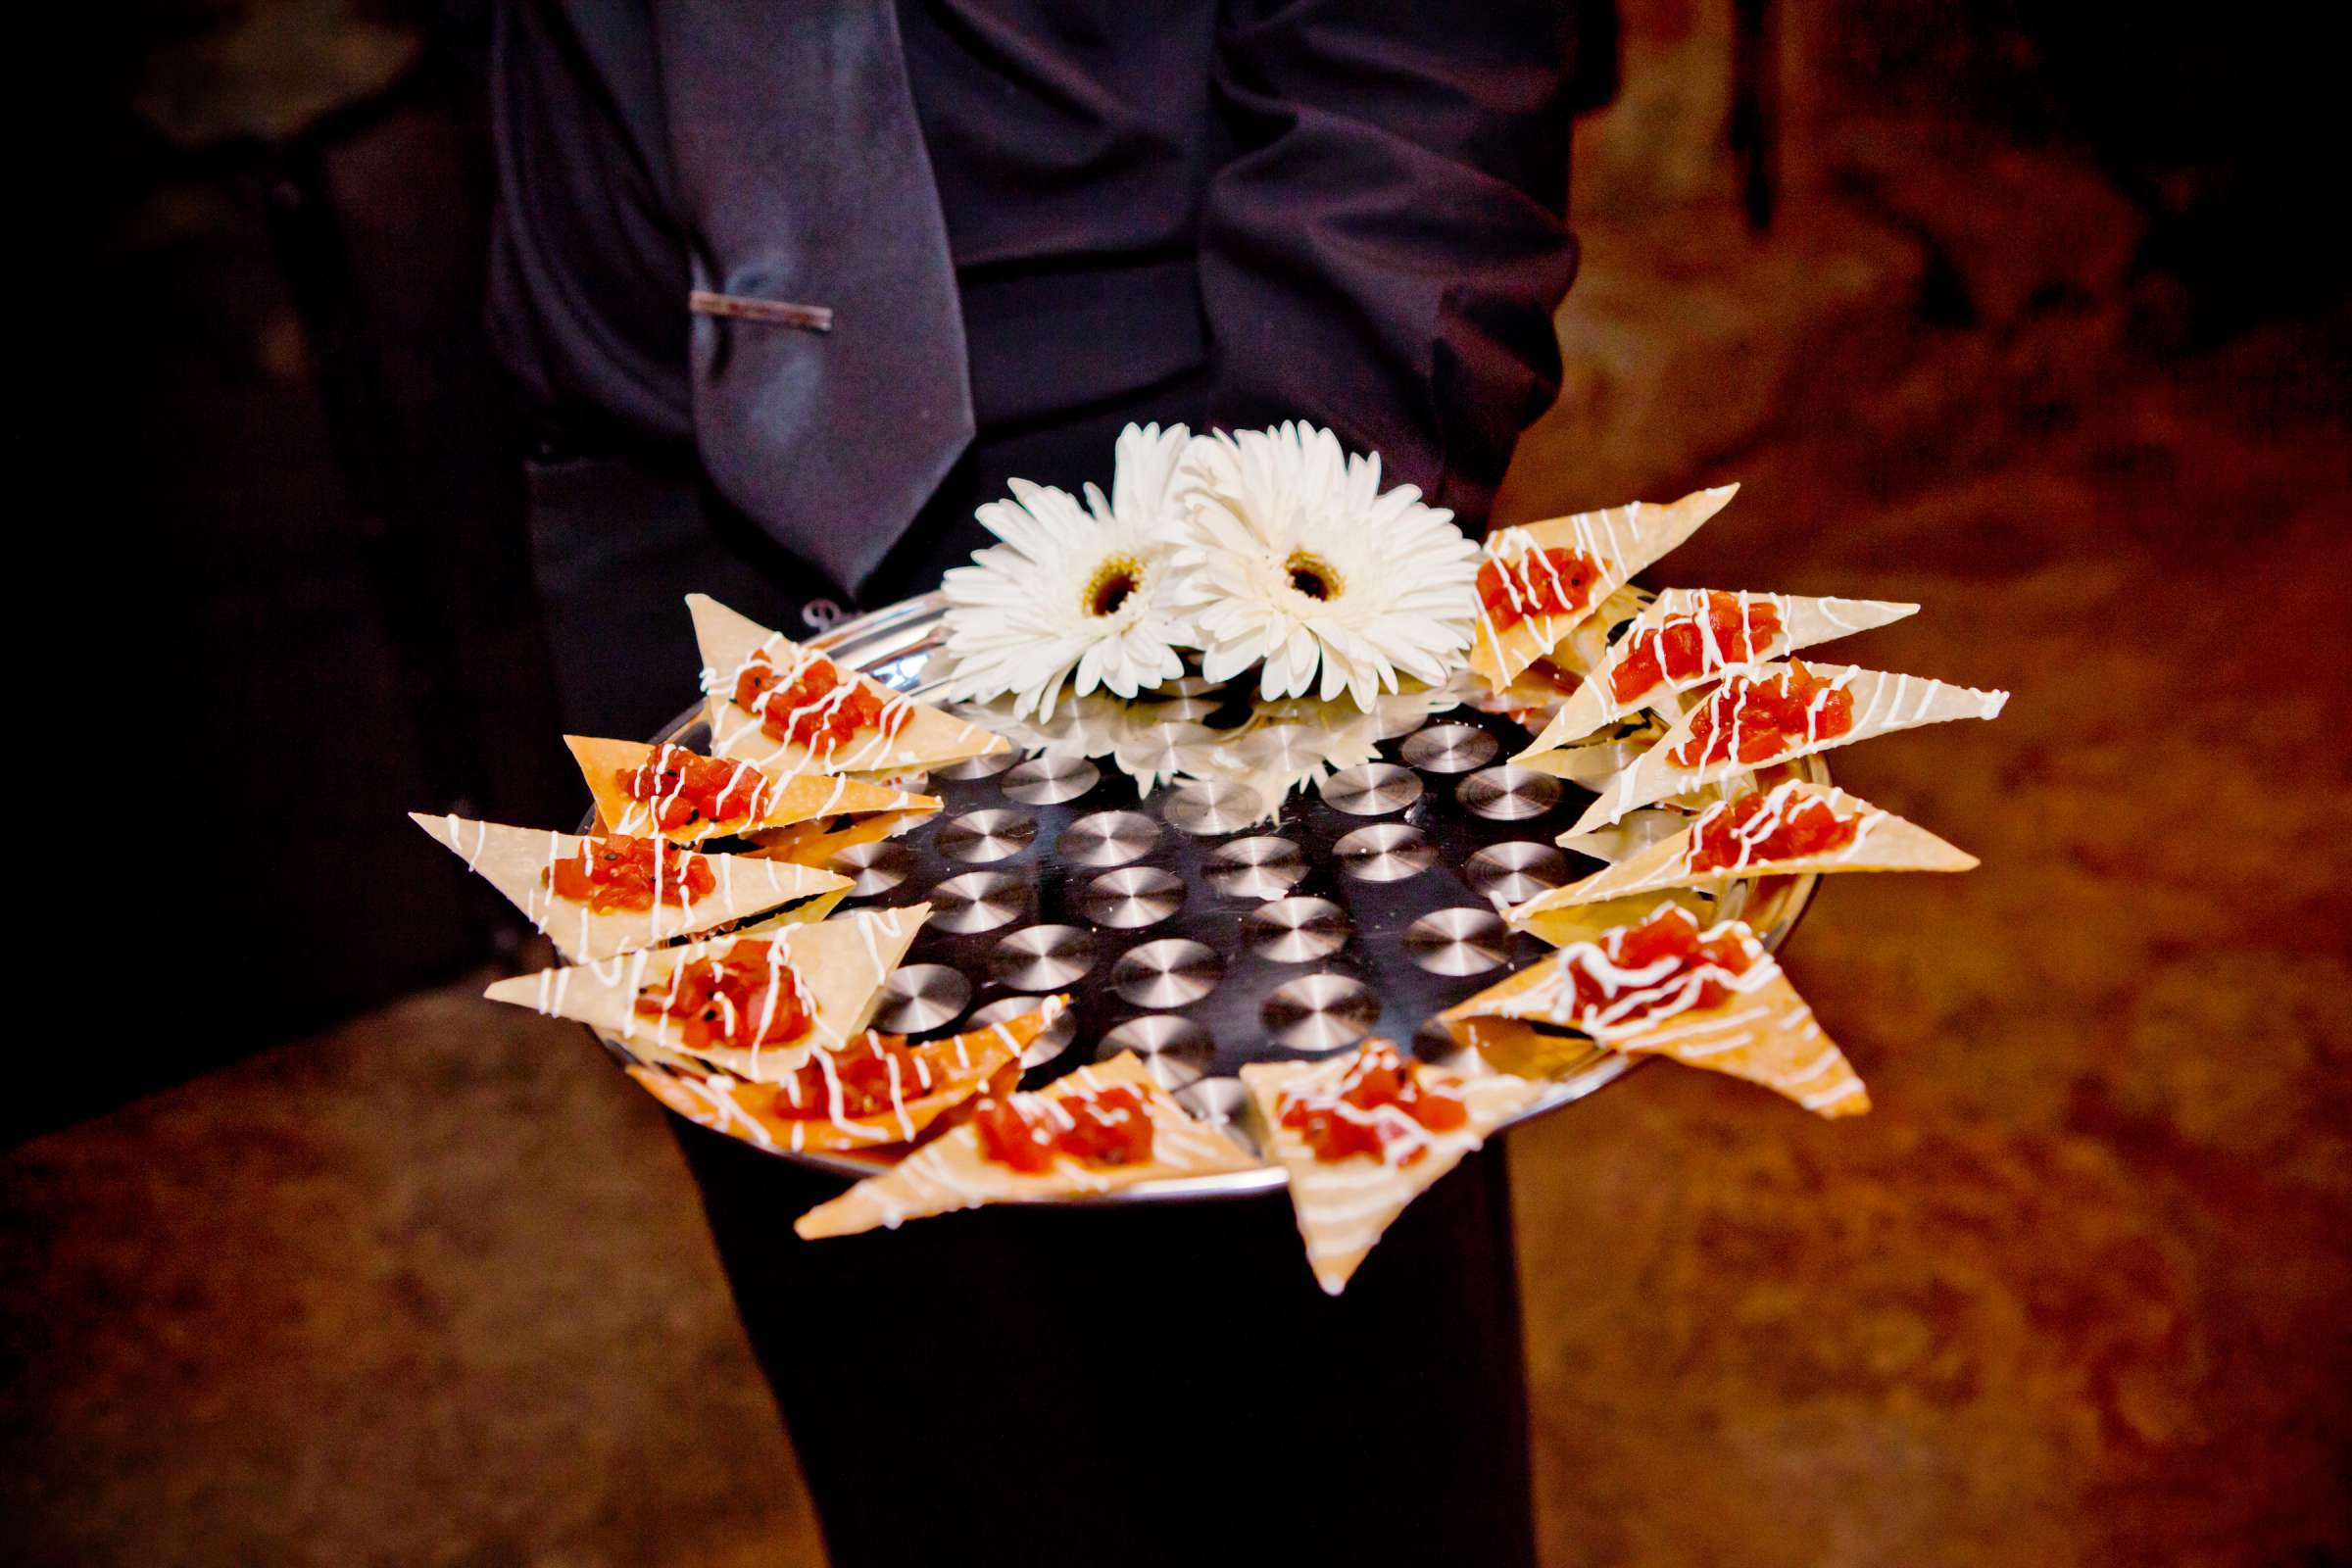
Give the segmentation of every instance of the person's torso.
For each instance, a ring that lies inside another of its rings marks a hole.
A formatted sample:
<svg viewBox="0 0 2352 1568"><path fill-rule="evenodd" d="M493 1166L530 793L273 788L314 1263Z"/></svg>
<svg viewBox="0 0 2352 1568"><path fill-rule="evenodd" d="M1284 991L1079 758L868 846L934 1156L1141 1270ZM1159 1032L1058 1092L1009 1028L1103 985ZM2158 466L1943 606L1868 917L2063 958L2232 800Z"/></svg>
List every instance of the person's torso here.
<svg viewBox="0 0 2352 1568"><path fill-rule="evenodd" d="M1209 85L1216 6L1208 0L898 0L910 87L932 161L956 265L964 272L1153 260L1191 250L1208 176L1221 157Z"/></svg>
<svg viewBox="0 0 2352 1568"><path fill-rule="evenodd" d="M1197 238L1210 175L1230 154L1211 89L1217 0L897 0L908 87L932 170L963 307L975 416L981 427L1033 424L1200 368L1207 352L1199 295ZM619 13L589 3L558 7L556 25L514 24L499 72L509 142L526 154L508 173L509 198L524 208L504 218L501 313L557 321L508 350L519 362L539 347L551 364L517 366L551 408L649 407L670 411L639 424L668 439L684 419L690 220L677 212L665 165L669 128L697 112L651 87ZM576 352L546 356L543 345L560 340Z"/></svg>
<svg viewBox="0 0 2352 1568"><path fill-rule="evenodd" d="M1210 174L1227 155L1210 86L1217 6L1205 0L898 0L909 84L934 172L964 305L976 418L983 428L1026 422L1114 398L1197 368L1207 358L1196 262L1198 229Z"/></svg>

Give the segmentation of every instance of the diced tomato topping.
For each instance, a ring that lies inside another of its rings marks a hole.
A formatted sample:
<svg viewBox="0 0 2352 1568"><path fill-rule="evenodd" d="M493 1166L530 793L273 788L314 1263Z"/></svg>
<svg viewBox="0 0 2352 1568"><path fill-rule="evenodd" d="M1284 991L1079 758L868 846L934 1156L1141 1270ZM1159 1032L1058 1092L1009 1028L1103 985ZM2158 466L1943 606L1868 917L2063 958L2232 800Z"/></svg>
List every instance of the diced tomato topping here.
<svg viewBox="0 0 2352 1568"><path fill-rule="evenodd" d="M1556 547L1529 550L1511 561L1490 556L1481 565L1477 579L1478 592L1491 623L1504 628L1532 616L1581 612L1588 605L1602 572L1597 563L1580 551Z"/></svg>
<svg viewBox="0 0 2352 1568"><path fill-rule="evenodd" d="M651 910L656 902L683 908L713 890L714 880L706 858L651 838L603 837L583 841L578 852L555 860L540 878L558 898L588 904L593 913Z"/></svg>
<svg viewBox="0 0 2352 1568"><path fill-rule="evenodd" d="M1850 845L1856 837L1860 817L1840 817L1824 798L1807 796L1788 806L1792 797L1779 790L1770 795L1753 791L1731 803L1710 808L1695 825L1687 863L1692 872L1789 860L1834 853Z"/></svg>
<svg viewBox="0 0 2352 1568"><path fill-rule="evenodd" d="M908 1048L904 1037L868 1032L838 1050L821 1051L775 1088L774 1113L782 1119L862 1119L893 1113L909 1102L926 1096L936 1085L936 1076L928 1064Z"/></svg>
<svg viewBox="0 0 2352 1568"><path fill-rule="evenodd" d="M678 747L664 745L635 767L619 770L616 776L620 789L631 799L651 806L658 827L671 831L701 823L721 823L760 814L765 809L770 781L759 770L747 764L701 756Z"/></svg>
<svg viewBox="0 0 2352 1568"><path fill-rule="evenodd" d="M797 667L788 685L763 651L755 653L739 676L734 693L735 704L760 716L762 732L774 740L814 750L837 748L862 731L880 725L885 704L863 682L845 675L832 662L811 653Z"/></svg>
<svg viewBox="0 0 2352 1568"><path fill-rule="evenodd" d="M1363 1154L1389 1161L1392 1146L1401 1146L1394 1164L1408 1166L1425 1156L1430 1146L1426 1135L1455 1131L1468 1123L1467 1105L1460 1098L1423 1080L1421 1063L1404 1061L1390 1042L1372 1039L1360 1049L1335 1092L1283 1096L1279 1116L1280 1125L1298 1131L1319 1161L1337 1161Z"/></svg>
<svg viewBox="0 0 2352 1568"><path fill-rule="evenodd" d="M1093 1166L1117 1167L1149 1162L1153 1150L1153 1127L1147 1106L1137 1090L1120 1085L1077 1094L1045 1093L1002 1099L986 1098L977 1104L973 1118L984 1156L1018 1171L1034 1174L1048 1169L1056 1156L1067 1156Z"/></svg>
<svg viewBox="0 0 2352 1568"><path fill-rule="evenodd" d="M1687 682L1698 675L1749 661L1782 630L1777 608L1770 601L1744 600L1737 594L1709 591L1703 609L1690 613L1673 615L1632 638L1611 678L1616 702L1629 705L1667 681Z"/></svg>
<svg viewBox="0 0 2352 1568"><path fill-rule="evenodd" d="M812 1022L797 974L783 961L781 950L767 940L737 941L723 953L700 957L682 964L669 978L643 986L634 1006L638 1015L680 1019L682 1046L692 1052L717 1047L748 1048L790 1043L808 1033Z"/></svg>
<svg viewBox="0 0 2352 1568"><path fill-rule="evenodd" d="M1713 692L1695 715L1690 737L1669 756L1677 766L1698 767L1736 757L1740 763L1755 764L1783 758L1800 744L1836 738L1853 727L1851 694L1815 674L1799 662L1785 670L1765 677L1735 676Z"/></svg>
<svg viewBox="0 0 2352 1568"><path fill-rule="evenodd" d="M1732 995L1728 982L1747 972L1756 960L1740 927L1731 922L1702 933L1694 916L1679 906L1667 905L1641 923L1611 931L1594 943L1581 943L1561 951L1575 993L1570 1021L1593 1033L1627 1033L1655 1018L1720 1006Z"/></svg>

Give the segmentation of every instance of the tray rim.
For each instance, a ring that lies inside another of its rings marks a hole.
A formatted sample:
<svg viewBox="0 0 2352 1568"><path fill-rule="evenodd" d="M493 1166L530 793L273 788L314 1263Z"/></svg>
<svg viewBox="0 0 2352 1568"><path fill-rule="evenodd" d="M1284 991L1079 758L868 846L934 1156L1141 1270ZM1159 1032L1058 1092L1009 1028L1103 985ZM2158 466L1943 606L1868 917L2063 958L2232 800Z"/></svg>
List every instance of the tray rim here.
<svg viewBox="0 0 2352 1568"><path fill-rule="evenodd" d="M903 661L928 653L944 640L945 595L933 591L847 618L802 641L803 645L894 686L881 672ZM1250 1198L1287 1189L1288 1174L1278 1163L1269 1163L1245 1171L1144 1182L1114 1192L1009 1200L1016 1206L1102 1207L1140 1202L1198 1201ZM1547 1084L1544 1092L1496 1129L1495 1135L1589 1097L1650 1060L1597 1050L1592 1059ZM1777 955L1811 904L1821 873L1808 871L1791 880L1775 898L1769 922L1751 927L1767 952ZM849 1155L748 1145L760 1152L853 1181L888 1168L887 1163ZM666 743L704 719L704 705L699 700L653 737L653 744ZM1811 783L1830 783L1827 765L1818 754L1799 760ZM634 1063L624 1045L591 1029L587 1030L619 1063ZM917 679L902 688L920 697L938 684Z"/></svg>

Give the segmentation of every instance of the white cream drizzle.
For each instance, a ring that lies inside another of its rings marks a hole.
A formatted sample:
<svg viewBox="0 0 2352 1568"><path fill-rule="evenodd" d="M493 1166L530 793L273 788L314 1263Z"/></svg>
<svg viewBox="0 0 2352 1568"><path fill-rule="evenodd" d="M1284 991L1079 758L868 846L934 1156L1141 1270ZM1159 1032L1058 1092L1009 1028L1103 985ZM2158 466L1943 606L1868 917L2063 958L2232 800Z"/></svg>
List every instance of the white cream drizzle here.
<svg viewBox="0 0 2352 1568"><path fill-rule="evenodd" d="M1484 1131L1504 1113L1521 1089L1520 1081L1503 1074L1468 1079L1420 1066L1417 1074L1423 1086L1463 1100L1469 1115L1463 1127L1435 1135L1413 1121L1408 1141L1384 1149L1380 1157L1364 1152L1334 1162L1315 1158L1301 1132L1281 1125L1281 1116L1301 1093L1315 1108L1355 1109L1337 1101L1365 1068L1360 1054L1317 1067L1298 1088L1286 1088L1276 1095L1273 1135L1286 1149L1294 1201L1309 1262L1351 1260L1369 1250L1396 1213L1424 1186L1483 1141ZM1402 1162L1417 1149L1425 1156L1408 1167ZM1400 1109L1384 1105L1382 1109L1411 1121Z"/></svg>
<svg viewBox="0 0 2352 1568"><path fill-rule="evenodd" d="M1732 660L1718 637L1711 611L1711 594L1705 590L1683 590L1691 596L1689 610L1669 610L1646 625L1636 623L1612 649L1588 680L1597 683L1605 722L1646 705L1653 696L1681 693L1724 676L1753 670L1787 652L1794 617L1789 596L1740 591L1735 595L1740 607L1741 640L1750 651L1746 659ZM1662 678L1628 700L1616 696L1615 671L1630 659L1638 641L1653 637L1658 641ZM1695 672L1680 677L1665 672L1664 638L1670 627L1694 622L1701 636L1701 658ZM1753 607L1760 604L1772 607L1780 621L1773 635L1759 643L1755 635Z"/></svg>
<svg viewBox="0 0 2352 1568"><path fill-rule="evenodd" d="M1387 1059L1364 1046L1283 1090L1276 1100L1276 1123L1292 1109L1303 1106L1310 1114L1328 1114L1370 1130L1392 1129L1392 1137L1378 1140L1379 1154L1355 1153L1344 1161L1317 1161L1329 1165L1371 1163L1399 1169L1418 1152L1435 1149L1446 1135L1432 1133L1400 1105L1389 1103L1367 1109L1350 1103L1345 1099L1375 1066ZM1468 1081L1408 1060L1396 1053L1398 1065L1422 1092L1462 1098Z"/></svg>
<svg viewBox="0 0 2352 1568"><path fill-rule="evenodd" d="M1553 627L1562 621L1572 625L1624 581L1624 563L1641 542L1637 525L1644 504L1638 501L1621 508L1574 516L1570 544L1546 546L1525 527L1507 528L1490 536L1484 556L1497 564L1509 605L1520 617L1510 630L1527 629L1547 646L1557 640ZM1544 552L1564 548L1580 553L1594 564L1596 575L1583 608L1557 614L1532 614L1533 607L1541 603L1530 558L1540 564L1551 585L1564 593L1566 585ZM1477 611L1477 625L1496 647L1502 635L1482 594ZM1601 527L1592 526L1597 515Z"/></svg>
<svg viewBox="0 0 2352 1568"><path fill-rule="evenodd" d="M676 743L664 743L653 751L630 772L643 777L649 768L655 778L670 772L673 756L692 760L676 768L675 783L642 800L622 786L623 805L619 820L612 824L614 834L626 837L668 837L673 834L701 835L741 815L747 824L762 820L775 807L781 791L757 766L729 759L730 776L712 803L717 815L670 829L661 827L661 815L681 797L691 762L713 760ZM738 791L744 792L745 808L738 813L725 809Z"/></svg>
<svg viewBox="0 0 2352 1568"><path fill-rule="evenodd" d="M1700 872L1696 862L1707 835L1717 822L1728 819L1750 795L1707 806L1688 829L1689 841L1679 858L1671 858L1650 876L1627 885L1626 892L1639 891L1659 883L1699 875L1732 877L1781 864L1850 861L1859 857L1871 834L1888 815L1873 807L1850 814L1837 808L1850 797L1809 794L1802 780L1783 782L1767 792L1755 813L1733 831L1738 853L1732 862ZM1810 855L1784 861L1761 859L1757 852L1797 810L1810 805L1817 806L1838 822L1854 824L1854 835L1846 846L1825 855Z"/></svg>
<svg viewBox="0 0 2352 1568"><path fill-rule="evenodd" d="M808 772L837 773L870 770L911 760L894 755L904 733L918 715L928 710L908 694L898 691L773 633L726 673L706 664L703 671L703 690L721 699L713 708L713 749L723 753L749 753L768 747L758 759L761 766L776 768L786 780ZM856 732L847 743L826 734L821 750L794 741L770 742L763 725L772 716L784 734L790 735L804 716L816 720L810 727L820 732L835 710L860 688L879 699L880 707L874 725ZM775 713L773 701L798 683L803 673L821 662L843 678L822 698ZM747 708L734 698L743 675L758 666L775 672L776 682L763 696L768 713ZM958 730L958 745L987 735L985 731L941 712Z"/></svg>
<svg viewBox="0 0 2352 1568"><path fill-rule="evenodd" d="M815 1065L823 1087L824 1118L848 1144L882 1144L910 1141L922 1130L912 1110L942 1086L925 1054L953 1043L959 1073L969 1075L974 1065L961 1038L909 1049L914 1078L906 1080L898 1056L884 1054L889 1082L888 1106L861 1119L851 1116L837 1063L844 1052L866 1046L879 1051L885 1038L870 1029L854 1041L813 1051L803 1066ZM691 1093L758 1128L757 1141L773 1148L773 1137L734 1100L735 1082L721 1073L707 1079L672 1073L671 1080L685 1086ZM803 1074L796 1069L773 1087L776 1100L796 1111L804 1108ZM791 1117L791 1147L797 1151L806 1147L806 1128L815 1118ZM724 1113L719 1120L703 1120L703 1124L725 1132Z"/></svg>
<svg viewBox="0 0 2352 1568"><path fill-rule="evenodd" d="M1739 710L1733 712L1733 750L1723 758L1690 766L1674 761L1672 754L1688 743L1694 716L1604 785L1605 807L1597 800L1582 820L1589 822L1612 821L1635 808L1689 788L1928 721L1943 694L1954 691L1973 700L1974 715L1987 720L1999 715L2009 696L2005 691L1951 687L1939 681L1844 666L1829 679L1808 705L1806 735L1769 757L1744 762L1737 757ZM1866 683L1870 690L1847 728L1829 738L1818 734L1818 715L1830 693ZM1765 666L1767 674L1734 676L1707 698L1707 705L1738 706L1747 690L1789 679L1793 668Z"/></svg>
<svg viewBox="0 0 2352 1568"><path fill-rule="evenodd" d="M1729 919L1696 934L1702 944L1730 937L1738 941L1750 959L1747 969L1736 974L1706 960L1683 970L1678 959L1668 956L1635 969L1618 962L1624 937L1636 927L1624 927L1561 948L1544 959L1544 982L1511 999L1506 1016L1540 1016L1555 1024L1578 1029L1604 1045L1656 1034L1668 1021L1695 1008L1709 981L1734 995L1751 994L1770 984L1781 971L1744 922ZM1580 972L1592 980L1607 1000L1600 1005L1580 1004L1575 976ZM1671 906L1658 917L1697 923L1687 911Z"/></svg>
<svg viewBox="0 0 2352 1568"><path fill-rule="evenodd" d="M1151 1083L1111 1082L1089 1064L1043 1089L1005 1097L1005 1102L1028 1123L1029 1136L1044 1147L1053 1144L1055 1129L1066 1131L1078 1122L1062 1101L1093 1097L1112 1087L1135 1091L1153 1129L1153 1154L1136 1165L1097 1167L1057 1152L1047 1170L1029 1174L999 1165L980 1154L977 1131L964 1126L946 1139L919 1150L862 1189L873 1201L883 1228L894 1229L909 1218L974 1207L1018 1192L1070 1191L1097 1193L1215 1162L1232 1150L1223 1136L1191 1120ZM1131 1113L1116 1109L1097 1112L1116 1126ZM957 1174L968 1166L975 1180ZM1052 1007L1047 1022L1060 1010Z"/></svg>

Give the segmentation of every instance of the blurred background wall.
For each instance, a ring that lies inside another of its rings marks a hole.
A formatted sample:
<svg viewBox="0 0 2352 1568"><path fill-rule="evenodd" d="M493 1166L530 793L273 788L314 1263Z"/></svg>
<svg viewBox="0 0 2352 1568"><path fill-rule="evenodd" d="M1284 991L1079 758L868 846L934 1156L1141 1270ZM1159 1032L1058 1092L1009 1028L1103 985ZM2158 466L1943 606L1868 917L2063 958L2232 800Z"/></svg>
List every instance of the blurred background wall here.
<svg viewBox="0 0 2352 1568"><path fill-rule="evenodd" d="M1588 264L1560 317L1567 377L1559 405L1525 443L1501 512L1512 517L1654 491L1800 424L1823 409L1822 389L1892 388L1925 358L1973 341L1983 374L1946 384L1929 406L1909 409L1949 445L1948 421L2025 354L2039 355L2054 376L2107 366L2118 349L2148 355L2195 351L2263 322L2322 314L2342 297L2348 270L2311 240L2314 204L2327 180L2326 50L2296 48L2289 7L2257 7L2230 18L2180 3L2039 6L1993 0L1623 0L1622 86L1616 103L1581 126L1573 196Z"/></svg>
<svg viewBox="0 0 2352 1568"><path fill-rule="evenodd" d="M138 558L142 643L171 660L170 689L153 706L168 756L187 760L187 855L199 907L163 957L172 979L203 988L269 952L269 980L245 993L252 1030L158 1032L124 1054L122 1076L74 1075L17 1117L39 1125L90 1112L479 961L496 917L401 813L458 808L505 820L548 820L572 808L552 743L557 729L522 541L517 441L481 319L492 168L473 65L487 16L397 0L164 3L136 6L132 25L85 43L105 63L81 155L88 277L109 306L70 362L72 406L98 412L122 535Z"/></svg>
<svg viewBox="0 0 2352 1568"><path fill-rule="evenodd" d="M140 627L172 666L157 715L193 769L197 917L166 960L195 980L267 946L271 969L237 1032L160 1035L15 1115L28 1126L69 1120L459 969L500 937L495 910L401 818L412 808L557 822L570 810L517 514L516 440L479 318L489 172L475 76L487 8L398 0L149 0L82 41L96 77L74 123L75 244L105 310L71 362L69 403L102 423L116 515L99 523L147 564ZM1501 509L1510 517L1659 491L1805 416L1824 382L1890 389L1872 439L1899 489L1903 463L1971 461L1969 365L2009 377L2023 358L2044 364L2058 410L2117 345L2185 348L2336 306L2345 270L2312 220L2339 186L2332 54L2306 44L2288 7L2194 8L2170 0L2037 6L2000 0L1624 0L1621 96L1581 137L1575 202L1589 263L1561 319L1568 381L1559 408L1532 434ZM1928 344L1959 340L1975 357L1943 355L1930 392L1904 379Z"/></svg>

